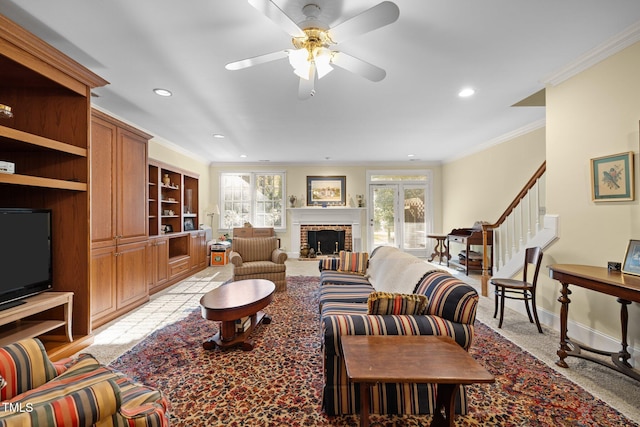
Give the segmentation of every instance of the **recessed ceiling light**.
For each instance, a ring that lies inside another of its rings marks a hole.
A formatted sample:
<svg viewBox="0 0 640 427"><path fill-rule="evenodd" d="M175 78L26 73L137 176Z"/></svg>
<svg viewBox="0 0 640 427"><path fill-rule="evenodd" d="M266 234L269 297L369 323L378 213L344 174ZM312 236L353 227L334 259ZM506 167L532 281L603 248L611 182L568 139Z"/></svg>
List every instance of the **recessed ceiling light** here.
<svg viewBox="0 0 640 427"><path fill-rule="evenodd" d="M219 139L223 139L226 137L223 134L215 133L213 134L213 138Z"/></svg>
<svg viewBox="0 0 640 427"><path fill-rule="evenodd" d="M172 96L172 92L166 89L160 88L156 88L152 90L154 91L153 92L160 96L167 97L168 97Z"/></svg>
<svg viewBox="0 0 640 427"><path fill-rule="evenodd" d="M459 92L458 96L461 97L469 97L473 95L474 95L475 91L473 88L464 88Z"/></svg>
<svg viewBox="0 0 640 427"><path fill-rule="evenodd" d="M246 154L242 154L241 153L240 158L245 158L248 156Z"/></svg>
<svg viewBox="0 0 640 427"><path fill-rule="evenodd" d="M415 157L415 155L413 154L408 154L409 159L410 158Z"/></svg>

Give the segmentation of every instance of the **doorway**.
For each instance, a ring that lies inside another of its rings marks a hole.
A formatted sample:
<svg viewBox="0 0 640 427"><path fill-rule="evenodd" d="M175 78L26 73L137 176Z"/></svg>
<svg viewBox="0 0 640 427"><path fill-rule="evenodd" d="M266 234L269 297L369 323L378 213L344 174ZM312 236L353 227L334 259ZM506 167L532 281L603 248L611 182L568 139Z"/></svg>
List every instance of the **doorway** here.
<svg viewBox="0 0 640 427"><path fill-rule="evenodd" d="M420 179L416 180L416 175L394 175L388 175L385 183L377 183L375 179L369 181L369 198L368 216L369 228L368 239L370 251L379 246L394 246L419 257L427 257L427 234L431 233L432 223L431 206L429 197L427 177L420 174Z"/></svg>

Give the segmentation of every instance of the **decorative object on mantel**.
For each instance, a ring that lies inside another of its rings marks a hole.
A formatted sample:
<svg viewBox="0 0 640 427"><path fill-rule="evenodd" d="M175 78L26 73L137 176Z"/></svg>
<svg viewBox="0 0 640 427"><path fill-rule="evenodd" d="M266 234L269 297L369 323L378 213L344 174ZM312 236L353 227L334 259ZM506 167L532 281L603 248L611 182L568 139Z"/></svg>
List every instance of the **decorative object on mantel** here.
<svg viewBox="0 0 640 427"><path fill-rule="evenodd" d="M297 197L295 195L291 195L289 196L290 206L291 208L295 208L296 207Z"/></svg>
<svg viewBox="0 0 640 427"><path fill-rule="evenodd" d="M614 201L630 201L634 200L634 175L633 152L629 152L623 153L591 159L591 176L592 198L593 202Z"/></svg>
<svg viewBox="0 0 640 427"><path fill-rule="evenodd" d="M12 108L9 106L4 104L0 104L0 118L11 118L13 117Z"/></svg>
<svg viewBox="0 0 640 427"><path fill-rule="evenodd" d="M346 176L307 176L307 206L320 206L324 207L331 206L346 206Z"/></svg>
<svg viewBox="0 0 640 427"><path fill-rule="evenodd" d="M357 194L356 196L358 203L358 207L364 207L364 195L362 194Z"/></svg>

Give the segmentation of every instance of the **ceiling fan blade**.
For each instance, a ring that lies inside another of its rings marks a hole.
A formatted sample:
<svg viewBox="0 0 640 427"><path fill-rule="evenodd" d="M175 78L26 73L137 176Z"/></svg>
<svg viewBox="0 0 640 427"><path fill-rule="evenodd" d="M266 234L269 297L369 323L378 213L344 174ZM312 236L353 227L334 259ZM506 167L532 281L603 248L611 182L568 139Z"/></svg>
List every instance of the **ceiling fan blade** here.
<svg viewBox="0 0 640 427"><path fill-rule="evenodd" d="M308 79L300 78L298 94L298 98L301 100L306 100L310 98L315 95L316 72L315 65L311 63Z"/></svg>
<svg viewBox="0 0 640 427"><path fill-rule="evenodd" d="M398 19L399 15L399 10L398 6L391 2L385 1L334 27L329 30L329 36L334 43L339 43L355 36L374 30L392 23Z"/></svg>
<svg viewBox="0 0 640 427"><path fill-rule="evenodd" d="M283 50L281 51L274 52L267 54L261 55L226 64L225 67L228 70L238 70L250 67L264 63L281 59L288 57L288 50Z"/></svg>
<svg viewBox="0 0 640 427"><path fill-rule="evenodd" d="M383 69L357 58L342 52L335 51L331 63L337 66L374 82L378 82L382 80L386 77L386 71Z"/></svg>
<svg viewBox="0 0 640 427"><path fill-rule="evenodd" d="M277 5L270 0L248 0L248 3L273 21L285 31L293 37L305 37L305 33L300 29L296 23L292 21L290 17L283 12Z"/></svg>

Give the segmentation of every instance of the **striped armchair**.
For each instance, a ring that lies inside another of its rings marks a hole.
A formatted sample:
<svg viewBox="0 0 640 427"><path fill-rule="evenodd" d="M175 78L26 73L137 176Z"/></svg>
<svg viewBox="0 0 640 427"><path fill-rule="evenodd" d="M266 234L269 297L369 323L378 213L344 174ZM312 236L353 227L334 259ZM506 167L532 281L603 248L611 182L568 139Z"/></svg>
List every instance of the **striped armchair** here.
<svg viewBox="0 0 640 427"><path fill-rule="evenodd" d="M30 338L0 348L0 423L0 427L29 426L86 427L92 426L107 427L169 427L169 421L167 416L168 402L160 391L135 382L121 373L101 364L89 354L55 363L50 361L42 344L38 339Z"/></svg>
<svg viewBox="0 0 640 427"><path fill-rule="evenodd" d="M277 291L282 291L286 290L286 267L285 262L287 258L287 254L278 248L278 239L275 237L262 237L250 238L234 237L232 241L232 248L229 259L233 266L233 281L249 279L265 279L274 282Z"/></svg>
<svg viewBox="0 0 640 427"><path fill-rule="evenodd" d="M442 270L428 272L416 286L413 293L427 295L428 305L425 315L369 315L366 300L372 289L367 290L364 284L333 286L334 290L341 287L346 291L341 293L324 293L320 290L325 382L323 394L323 408L328 415L353 414L359 412L360 389L348 381L340 343L342 335L444 335L452 337L463 349L468 350L473 341L475 316L479 297L475 289ZM371 388L371 412L383 414L433 414L437 387L433 384L392 384L378 384ZM461 386L456 405L456 413L467 414L466 390ZM345 288L351 288L348 294Z"/></svg>

